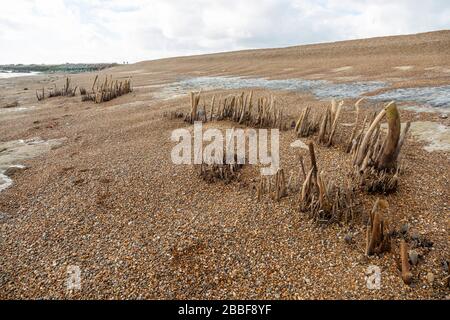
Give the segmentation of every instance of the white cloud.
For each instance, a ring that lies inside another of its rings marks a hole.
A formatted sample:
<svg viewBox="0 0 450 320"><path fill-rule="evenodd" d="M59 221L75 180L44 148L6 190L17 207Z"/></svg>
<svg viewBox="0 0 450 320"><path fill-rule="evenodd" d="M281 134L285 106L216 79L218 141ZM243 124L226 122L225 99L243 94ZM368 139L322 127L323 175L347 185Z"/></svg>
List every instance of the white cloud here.
<svg viewBox="0 0 450 320"><path fill-rule="evenodd" d="M413 0L266 0L148 0L123 1L118 0L16 0L2 6L0 13L0 63L44 63L128 61L132 62L170 56L204 53L252 48L272 47L388 35L412 33L450 28L450 3L446 0L425 1Z"/></svg>

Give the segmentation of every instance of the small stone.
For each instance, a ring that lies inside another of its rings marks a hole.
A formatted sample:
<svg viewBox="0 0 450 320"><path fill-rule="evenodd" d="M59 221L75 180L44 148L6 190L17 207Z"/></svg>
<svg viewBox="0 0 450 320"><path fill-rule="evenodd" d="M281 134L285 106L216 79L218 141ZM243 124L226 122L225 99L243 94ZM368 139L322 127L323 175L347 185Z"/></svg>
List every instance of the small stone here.
<svg viewBox="0 0 450 320"><path fill-rule="evenodd" d="M20 166L15 166L13 167L9 167L9 168L5 170L4 174L7 176L11 177L17 172L21 170L25 170L27 168L25 167Z"/></svg>
<svg viewBox="0 0 450 320"><path fill-rule="evenodd" d="M2 212L0 212L0 222L7 219L8 215L6 213Z"/></svg>
<svg viewBox="0 0 450 320"><path fill-rule="evenodd" d="M415 241L418 241L419 239L419 234L416 232L415 232L411 235L411 239Z"/></svg>
<svg viewBox="0 0 450 320"><path fill-rule="evenodd" d="M405 223L401 226L400 231L402 234L406 234L409 230L409 224L407 223Z"/></svg>
<svg viewBox="0 0 450 320"><path fill-rule="evenodd" d="M442 119L447 119L448 118L448 114L442 113L442 115L441 113L439 117Z"/></svg>
<svg viewBox="0 0 450 320"><path fill-rule="evenodd" d="M444 271L448 273L449 271L449 265L447 260L443 260L442 263L442 264Z"/></svg>
<svg viewBox="0 0 450 320"><path fill-rule="evenodd" d="M409 259L411 263L413 266L417 265L418 261L418 254L415 250L411 250L409 253Z"/></svg>
<svg viewBox="0 0 450 320"><path fill-rule="evenodd" d="M433 273L431 272L429 272L426 277L429 284L432 285L434 281L435 277Z"/></svg>
<svg viewBox="0 0 450 320"><path fill-rule="evenodd" d="M346 234L344 238L344 240L347 244L351 244L352 242L352 238L353 238L352 234Z"/></svg>

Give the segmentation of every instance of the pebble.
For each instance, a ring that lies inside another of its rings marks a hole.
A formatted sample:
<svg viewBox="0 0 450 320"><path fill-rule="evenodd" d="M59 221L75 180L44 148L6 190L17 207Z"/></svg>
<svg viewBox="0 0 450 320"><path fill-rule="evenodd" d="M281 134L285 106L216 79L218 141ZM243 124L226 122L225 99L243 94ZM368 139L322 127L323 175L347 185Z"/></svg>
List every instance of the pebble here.
<svg viewBox="0 0 450 320"><path fill-rule="evenodd" d="M413 266L417 265L418 261L418 254L415 250L411 250L409 253L409 259L411 263Z"/></svg>
<svg viewBox="0 0 450 320"><path fill-rule="evenodd" d="M4 174L7 176L11 177L12 176L17 172L21 170L25 170L26 168L25 166L21 167L15 166L13 167L9 167L9 168L5 170Z"/></svg>
<svg viewBox="0 0 450 320"><path fill-rule="evenodd" d="M447 119L448 117L448 115L444 113L442 113L442 115L441 113L439 117L442 119Z"/></svg>
<svg viewBox="0 0 450 320"><path fill-rule="evenodd" d="M352 242L352 238L353 238L352 234L346 234L344 238L344 239L347 244L351 244Z"/></svg>
<svg viewBox="0 0 450 320"><path fill-rule="evenodd" d="M400 231L402 234L406 234L409 230L409 224L407 223L405 223L401 226Z"/></svg>
<svg viewBox="0 0 450 320"><path fill-rule="evenodd" d="M7 220L5 219L9 216L5 213L3 212L0 212L0 221L5 220Z"/></svg>
<svg viewBox="0 0 450 320"><path fill-rule="evenodd" d="M411 239L414 240L419 240L419 234L416 232L415 232L411 235Z"/></svg>
<svg viewBox="0 0 450 320"><path fill-rule="evenodd" d="M429 284L432 285L434 281L435 277L433 273L431 272L429 272L426 277Z"/></svg>
<svg viewBox="0 0 450 320"><path fill-rule="evenodd" d="M442 264L444 271L448 273L449 272L449 268L448 261L444 260L443 259Z"/></svg>

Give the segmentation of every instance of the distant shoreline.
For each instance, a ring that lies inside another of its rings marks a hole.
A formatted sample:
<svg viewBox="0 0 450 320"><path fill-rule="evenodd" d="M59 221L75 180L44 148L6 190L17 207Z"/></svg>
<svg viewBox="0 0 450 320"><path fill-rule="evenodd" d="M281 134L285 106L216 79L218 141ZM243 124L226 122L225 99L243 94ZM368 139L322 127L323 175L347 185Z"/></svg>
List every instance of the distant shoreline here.
<svg viewBox="0 0 450 320"><path fill-rule="evenodd" d="M115 63L82 64L71 64L46 65L32 64L28 65L24 64L20 64L0 65L0 73L18 73L22 74L31 73L54 73L58 72L71 73L81 73L86 72L99 71L104 69L113 67L119 65Z"/></svg>
<svg viewBox="0 0 450 320"><path fill-rule="evenodd" d="M31 76L42 74L41 72L29 71L31 72L16 72L0 70L0 79L6 79L18 77Z"/></svg>

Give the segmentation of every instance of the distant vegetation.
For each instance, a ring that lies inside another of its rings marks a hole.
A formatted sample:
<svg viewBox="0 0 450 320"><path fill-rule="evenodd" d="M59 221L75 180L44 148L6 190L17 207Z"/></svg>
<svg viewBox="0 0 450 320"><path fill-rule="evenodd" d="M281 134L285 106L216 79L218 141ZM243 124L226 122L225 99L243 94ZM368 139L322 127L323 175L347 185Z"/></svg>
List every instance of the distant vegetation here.
<svg viewBox="0 0 450 320"><path fill-rule="evenodd" d="M52 73L60 72L67 73L77 73L98 71L119 65L116 63L110 63L88 64L74 64L66 63L68 64L50 65L42 65L34 64L28 65L20 64L0 65L0 72L4 71L8 72L27 73L31 72Z"/></svg>

